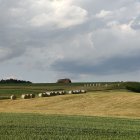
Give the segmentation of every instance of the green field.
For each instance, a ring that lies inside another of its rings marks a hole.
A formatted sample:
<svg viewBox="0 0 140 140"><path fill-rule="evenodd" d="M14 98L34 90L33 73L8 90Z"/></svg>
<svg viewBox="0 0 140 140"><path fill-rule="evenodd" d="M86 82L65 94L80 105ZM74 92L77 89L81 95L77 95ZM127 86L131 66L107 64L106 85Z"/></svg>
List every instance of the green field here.
<svg viewBox="0 0 140 140"><path fill-rule="evenodd" d="M139 140L140 138L140 120L138 119L118 119L114 118L96 117L73 116L57 116L53 115L49 116L33 114L5 114L1 113L0 116L0 139L5 140L33 140L31 139L40 140Z"/></svg>
<svg viewBox="0 0 140 140"><path fill-rule="evenodd" d="M33 94L31 93L37 94L41 92L45 92L49 90L70 90L81 89L85 89L89 91L99 91L106 90L119 89L117 88L121 89L125 89L124 88L123 84L120 84L120 87L116 87L117 83L108 83L108 87L104 87L105 83L101 83L101 86L99 87L94 86L88 87L84 87L85 84L89 84L87 83L77 83L63 84L59 83L61 84L55 83L39 83L41 84L37 83L32 83L34 84L0 84L0 97L3 96L9 96L13 94L17 96L18 97L20 97L22 93L23 94ZM94 84L96 83L91 83Z"/></svg>

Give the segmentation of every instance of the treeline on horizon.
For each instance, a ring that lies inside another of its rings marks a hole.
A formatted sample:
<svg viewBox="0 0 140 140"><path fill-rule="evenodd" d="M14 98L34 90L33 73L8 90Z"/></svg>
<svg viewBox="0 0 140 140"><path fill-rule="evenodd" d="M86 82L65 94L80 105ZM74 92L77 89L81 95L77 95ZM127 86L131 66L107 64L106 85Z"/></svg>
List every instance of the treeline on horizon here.
<svg viewBox="0 0 140 140"><path fill-rule="evenodd" d="M139 94L140 90L140 82L127 82L126 85L126 89L130 90L131 91L138 92Z"/></svg>
<svg viewBox="0 0 140 140"><path fill-rule="evenodd" d="M11 78L12 79L7 79L3 80L5 79L0 80L0 84L8 84L21 83L25 83L29 84L33 82L22 80L13 79Z"/></svg>

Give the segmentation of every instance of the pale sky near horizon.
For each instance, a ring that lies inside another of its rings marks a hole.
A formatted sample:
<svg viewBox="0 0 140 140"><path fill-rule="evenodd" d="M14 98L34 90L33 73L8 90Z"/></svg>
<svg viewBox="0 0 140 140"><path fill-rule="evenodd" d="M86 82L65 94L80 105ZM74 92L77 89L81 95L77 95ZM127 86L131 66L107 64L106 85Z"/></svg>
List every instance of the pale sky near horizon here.
<svg viewBox="0 0 140 140"><path fill-rule="evenodd" d="M0 79L10 78L14 78L32 81L33 82L55 82L60 78L70 78L73 82L84 81L140 81L140 0L116 0L118 1L110 0L24 0L0 0Z"/></svg>

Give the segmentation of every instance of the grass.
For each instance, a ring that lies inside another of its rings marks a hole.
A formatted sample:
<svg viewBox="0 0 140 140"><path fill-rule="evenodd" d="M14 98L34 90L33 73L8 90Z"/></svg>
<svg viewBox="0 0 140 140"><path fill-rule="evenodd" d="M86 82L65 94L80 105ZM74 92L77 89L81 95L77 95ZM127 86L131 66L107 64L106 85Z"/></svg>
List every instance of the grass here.
<svg viewBox="0 0 140 140"><path fill-rule="evenodd" d="M48 90L65 90L82 89L87 89L89 91L99 91L109 89L118 89L118 88L115 83L110 83L110 86L107 87L103 86L106 83L102 83L102 86L99 87L92 87L94 86L88 87L84 87L84 84L86 83L76 83L66 84L50 83L37 83L35 84L0 84L0 96L11 96L9 95L14 94L19 97L20 97L21 94L29 94L33 93L37 94L41 92L44 92ZM121 88L123 87L118 87Z"/></svg>
<svg viewBox="0 0 140 140"><path fill-rule="evenodd" d="M139 140L140 138L140 120L138 119L133 120L131 119L122 119L99 117L95 117L73 116L59 116L53 115L49 116L33 114L9 114L1 113L0 116L0 139L5 140L29 140L33 139L40 140Z"/></svg>

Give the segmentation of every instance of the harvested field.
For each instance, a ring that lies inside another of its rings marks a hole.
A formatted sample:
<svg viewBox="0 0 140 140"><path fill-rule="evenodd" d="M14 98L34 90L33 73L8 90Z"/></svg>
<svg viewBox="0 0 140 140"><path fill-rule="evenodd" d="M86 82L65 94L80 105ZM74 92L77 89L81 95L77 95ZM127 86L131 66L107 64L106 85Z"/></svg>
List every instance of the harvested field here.
<svg viewBox="0 0 140 140"><path fill-rule="evenodd" d="M125 117L128 118L140 118L140 94L138 93L129 92L125 91L110 91L106 92L91 92L84 94L79 94L58 96L41 98L30 99L24 100L20 99L16 100L0 100L0 112L4 112L23 113L31 113L52 114L57 114L74 115L95 116Z"/></svg>

